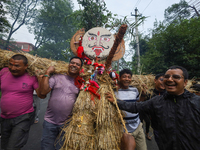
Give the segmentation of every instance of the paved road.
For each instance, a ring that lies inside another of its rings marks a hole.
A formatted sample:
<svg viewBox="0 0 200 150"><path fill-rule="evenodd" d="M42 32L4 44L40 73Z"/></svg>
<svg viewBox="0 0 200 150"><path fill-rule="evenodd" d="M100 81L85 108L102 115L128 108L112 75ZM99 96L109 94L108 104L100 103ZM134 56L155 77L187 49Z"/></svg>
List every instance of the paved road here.
<svg viewBox="0 0 200 150"><path fill-rule="evenodd" d="M33 124L31 127L31 129L29 133L29 138L27 144L21 149L24 150L40 150L40 143L42 132L42 128L43 128L42 126L43 120L47 105L48 101L48 98L50 97L45 98L47 99L41 100L41 104L39 118L39 122L37 124ZM153 136L151 141L147 140L146 141L148 150L158 150L157 146L155 142L154 138ZM150 136L154 135L152 133L152 129L150 129Z"/></svg>

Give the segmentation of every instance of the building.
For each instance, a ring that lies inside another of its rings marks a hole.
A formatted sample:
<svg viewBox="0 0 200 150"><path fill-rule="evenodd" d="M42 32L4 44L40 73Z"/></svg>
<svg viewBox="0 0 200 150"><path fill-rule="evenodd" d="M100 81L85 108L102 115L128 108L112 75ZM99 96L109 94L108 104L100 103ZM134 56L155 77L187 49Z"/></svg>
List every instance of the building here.
<svg viewBox="0 0 200 150"><path fill-rule="evenodd" d="M8 47L7 45L7 50L14 51L19 51L21 50L25 52L29 52L33 50L35 49L33 48L35 48L33 44L25 42L20 42L10 41ZM6 41L0 38L0 49L4 49L6 44Z"/></svg>
<svg viewBox="0 0 200 150"><path fill-rule="evenodd" d="M20 48L21 48L21 50L25 52L29 52L33 50L34 50L34 45L30 43L24 42L15 42L14 45Z"/></svg>

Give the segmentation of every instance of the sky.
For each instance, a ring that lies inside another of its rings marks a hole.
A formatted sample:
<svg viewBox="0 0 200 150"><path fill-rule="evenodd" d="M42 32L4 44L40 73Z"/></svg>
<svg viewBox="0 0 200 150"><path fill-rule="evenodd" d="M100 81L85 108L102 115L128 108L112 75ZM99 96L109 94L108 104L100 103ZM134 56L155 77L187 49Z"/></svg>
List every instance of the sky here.
<svg viewBox="0 0 200 150"><path fill-rule="evenodd" d="M127 18L132 19L135 21L135 16L130 15L135 13L135 9L137 8L138 9L138 13L142 15L143 16L147 17L143 23L138 27L139 32L144 34L144 35L148 34L150 29L153 29L154 24L155 20L159 21L163 21L164 19L164 10L171 6L173 4L178 3L181 1L179 0L103 0L106 4L107 9L113 13L113 14L117 14L120 18L127 16ZM15 32L12 37L13 38L17 41L22 42L26 42L30 43L35 44L34 35L29 33L26 26L24 24L20 29ZM129 46L130 40L129 41L125 41L125 48L126 52L125 54L125 58L127 61L131 61L132 56L134 53ZM74 4L74 10L76 10L80 9L80 5L77 2L77 0L71 0ZM193 0L186 0L188 2ZM131 56L129 53L131 50Z"/></svg>
<svg viewBox="0 0 200 150"><path fill-rule="evenodd" d="M111 11L113 14L117 14L121 17L126 16L129 18L133 18L134 21L135 17L130 15L132 14L130 13L135 14L135 8L137 7L138 10L141 15L148 17L144 22L144 23L139 26L139 32L141 32L145 34L148 34L148 30L153 28L153 24L155 21L156 18L159 21L163 21L164 17L164 10L173 4L178 3L179 3L180 0L104 0L106 4L107 9ZM12 39L13 37L16 41L32 43L33 44L35 43L34 39L34 35L30 34L27 29L25 25L23 25L18 31L13 34ZM72 0L72 1L74 4L74 10L80 9L79 8L79 4L78 6L77 0ZM186 0L188 1L190 0Z"/></svg>
<svg viewBox="0 0 200 150"><path fill-rule="evenodd" d="M153 24L155 21L156 18L159 21L163 21L164 19L164 10L166 9L173 4L178 3L181 1L179 0L104 0L104 1L106 4L107 9L111 11L114 14L118 14L121 18L125 16L126 16L131 19L131 17L134 21L136 16L131 16L131 12L134 15L135 13L135 8L137 7L139 14L142 14L142 16L148 17L144 22L144 23L139 26L139 32L141 32L145 34L148 34L148 29L152 29L153 28ZM79 4L78 6L77 0L73 0L74 5L75 9L79 9Z"/></svg>

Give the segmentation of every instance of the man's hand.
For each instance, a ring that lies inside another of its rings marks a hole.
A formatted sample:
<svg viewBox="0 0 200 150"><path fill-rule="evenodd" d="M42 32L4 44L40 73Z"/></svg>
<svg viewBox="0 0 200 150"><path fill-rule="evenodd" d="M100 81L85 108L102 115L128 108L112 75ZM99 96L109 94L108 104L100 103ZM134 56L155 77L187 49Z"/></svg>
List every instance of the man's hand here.
<svg viewBox="0 0 200 150"><path fill-rule="evenodd" d="M135 150L136 146L135 140L133 136L129 134L125 133L124 133L121 139L121 150Z"/></svg>
<svg viewBox="0 0 200 150"><path fill-rule="evenodd" d="M50 66L47 70L45 74L47 75L51 75L50 74L55 72L55 68L52 66Z"/></svg>
<svg viewBox="0 0 200 150"><path fill-rule="evenodd" d="M105 93L105 95L108 100L108 101L113 102L114 102L114 100L113 96L110 92L106 92L108 93Z"/></svg>

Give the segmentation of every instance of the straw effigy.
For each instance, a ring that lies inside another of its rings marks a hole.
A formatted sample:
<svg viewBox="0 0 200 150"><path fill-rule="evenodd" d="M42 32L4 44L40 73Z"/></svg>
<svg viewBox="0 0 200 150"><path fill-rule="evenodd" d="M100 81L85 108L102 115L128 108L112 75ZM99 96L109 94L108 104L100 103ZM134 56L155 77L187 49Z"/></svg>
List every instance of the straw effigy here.
<svg viewBox="0 0 200 150"><path fill-rule="evenodd" d="M123 134L122 115L120 119L121 112L117 110L115 105L111 104L105 97L105 92L110 92L114 93L111 86L113 82L107 74L97 76L99 85L101 85L98 91L101 97L100 101L96 96L93 102L91 99L91 94L87 91L81 91L77 99L73 109L73 115L69 125L67 120L65 128L61 131L65 132L64 139L64 144L61 150L99 150L103 149L105 150L109 149L116 150L120 149L120 140ZM83 78L87 81L89 79ZM82 77L88 77L89 75Z"/></svg>
<svg viewBox="0 0 200 150"><path fill-rule="evenodd" d="M105 70L102 75L97 73L97 82L100 87L97 92L100 96L100 100L96 98L93 104L91 100L91 94L87 91L81 91L74 106L72 119L69 126L66 121L66 125L63 129L63 132L65 132L64 139L64 144L61 150L69 150L73 149L80 150L84 149L85 150L120 150L120 140L122 136L123 132L123 126L125 126L121 113L118 108L117 104L113 105L105 98L105 93L110 92L115 96L112 88L113 82ZM116 38L114 43L115 47L122 41L118 40L123 38L121 35L125 33L126 29L125 28L124 33L120 32L118 33L122 34ZM94 72L93 70L92 73L87 75L82 76L87 83L90 77ZM90 69L94 70L94 66L90 65L91 66L84 65L86 69L84 71L85 73ZM110 66L113 56L107 60L107 64L106 69ZM115 48L112 48L112 53L114 53ZM127 27L123 25L122 28Z"/></svg>
<svg viewBox="0 0 200 150"><path fill-rule="evenodd" d="M63 128L64 135L65 139L63 147L61 150L66 150L64 149L71 150L77 150L75 149L82 150L91 150L95 149L95 142L96 144L95 135L95 130L94 123L96 119L96 108L94 103L91 99L90 93L86 91L81 91L74 106L73 113L73 117L72 115L71 121L69 125ZM99 100L95 99L95 103L96 102Z"/></svg>
<svg viewBox="0 0 200 150"><path fill-rule="evenodd" d="M119 109L116 109L117 104L115 102L115 105L111 104L105 97L105 93L110 92L114 95L113 89L111 85L112 85L112 81L109 77L108 74L103 74L98 80L101 85L99 92L101 96L101 101L98 105L98 109L96 126L97 134L97 149L99 150L104 149L108 150L107 149L117 150L120 149L120 142L123 132L123 128L127 131L125 126L121 112L120 113ZM123 123L123 127L122 125Z"/></svg>
<svg viewBox="0 0 200 150"><path fill-rule="evenodd" d="M46 70L47 70L49 66L54 66L55 68L55 74L62 74L67 73L68 69L68 63L67 63L63 61L57 61L45 58L41 58L36 56L34 56L28 53L23 52L19 53L16 53L12 51L9 51L0 49L0 68L7 67L8 65L8 63L11 57L16 54L22 54L26 56L28 60L28 65L27 72L31 75L36 75L37 73L40 74L44 74Z"/></svg>

